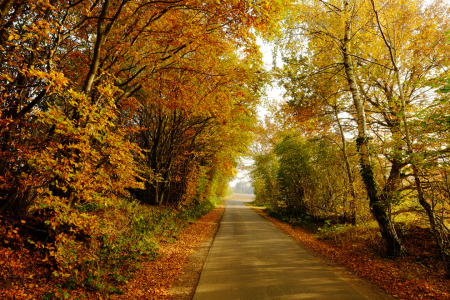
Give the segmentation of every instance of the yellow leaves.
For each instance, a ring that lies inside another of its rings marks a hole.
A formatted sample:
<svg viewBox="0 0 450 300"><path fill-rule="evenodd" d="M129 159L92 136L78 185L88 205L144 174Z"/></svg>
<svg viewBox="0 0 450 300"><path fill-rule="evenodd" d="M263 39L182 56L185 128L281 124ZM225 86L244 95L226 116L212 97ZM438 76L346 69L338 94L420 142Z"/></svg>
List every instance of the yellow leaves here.
<svg viewBox="0 0 450 300"><path fill-rule="evenodd" d="M6 74L1 74L0 77L2 77L10 82L13 82L13 79L10 75Z"/></svg>
<svg viewBox="0 0 450 300"><path fill-rule="evenodd" d="M8 37L8 41L18 40L21 39L21 36L13 31L12 31Z"/></svg>
<svg viewBox="0 0 450 300"><path fill-rule="evenodd" d="M136 181L136 170L134 158L140 154L140 148L132 142L139 134L136 129L125 128L135 126L135 114L140 113L142 102L119 99L120 95L143 82L148 85L134 94L136 98L148 98L169 114L182 110L190 112L185 118L212 117L223 120L234 119L215 132L218 125L206 125L205 134L197 139L208 149L184 154L186 160L195 155L197 161L223 149L231 149L236 153L241 149L246 131L250 126L237 126L231 131L234 121L243 123L258 96L250 91L255 79L249 76L255 70L249 65L258 65L254 50L244 52L245 59L232 56L240 45L251 47L254 40L251 21L262 23L255 15L247 16L242 1L216 1L208 3L204 14L181 7L164 14L153 22L142 20L126 22L138 5L132 1L126 5L119 21L107 38L105 49L113 49L109 54L101 53L102 68L112 70L108 73L101 70L96 74L95 87L92 94L86 95L81 91L92 57L85 47L95 40L95 30L100 4L90 10L88 1L82 1L75 11L67 11L66 21L58 17L65 14L66 7L62 2L43 0L29 3L33 8L32 16L17 16L25 25L19 35L15 32L6 35L11 45L20 45L9 54L10 68L15 71L2 76L9 82L16 81L15 74L25 75L28 88L23 90L30 98L19 102L24 106L32 101L45 88L47 93L36 110L23 119L31 128L21 128L20 134L29 130L28 135L20 137L28 143L16 152L32 167L29 174L21 174L19 179L37 198L32 208L37 211L50 211L55 214L45 220L49 230L59 228L63 224L70 226L69 234L98 229L95 216L76 212L69 204L73 200L90 204L109 206L117 205L119 197L127 194L127 188L144 187L144 183ZM191 201L197 191L199 179L207 170L195 167L190 175L187 201ZM50 251L62 261L65 255L74 260L74 254L59 249ZM163 175L153 171L147 174L150 181L163 182ZM228 24L230 31L225 35L219 25L228 21L231 16L237 21ZM145 69L120 90L117 83L125 83L141 68ZM249 107L234 110L234 97ZM150 11L164 11L164 3L158 3L150 7ZM203 8L205 1L191 1L190 6ZM130 41L140 32L145 36L132 45ZM58 237L65 246L76 247L63 237ZM55 29L70 34L65 41ZM31 54L36 58L33 66L27 68ZM269 9L269 1L265 1L262 6L265 14ZM173 177L183 182L185 174L178 173ZM79 21L92 16L84 25ZM15 86L8 97L21 87ZM207 16L212 6L216 12ZM227 167L231 173L235 172L232 165ZM185 137L195 136L192 130ZM58 64L47 60L51 56ZM80 30L72 27L81 24ZM112 6L120 2L112 1ZM103 55L111 55L110 60ZM235 40L242 44L236 46Z"/></svg>
<svg viewBox="0 0 450 300"><path fill-rule="evenodd" d="M25 71L25 73L29 76L33 77L37 77L38 79L42 79L47 83L46 90L47 88L49 94L50 94L57 93L55 94L61 93L62 89L68 84L69 80L65 77L64 73L53 70L49 72L48 72L41 70L37 70L32 66L31 68Z"/></svg>

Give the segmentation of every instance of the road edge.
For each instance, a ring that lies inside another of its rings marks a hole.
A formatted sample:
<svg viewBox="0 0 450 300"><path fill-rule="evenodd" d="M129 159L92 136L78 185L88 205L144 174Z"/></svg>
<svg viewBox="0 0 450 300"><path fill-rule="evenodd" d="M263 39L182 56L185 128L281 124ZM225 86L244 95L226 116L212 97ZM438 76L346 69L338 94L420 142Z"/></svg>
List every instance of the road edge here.
<svg viewBox="0 0 450 300"><path fill-rule="evenodd" d="M397 298L388 293L380 286L359 275L352 270L341 264L307 246L300 241L296 239L276 224L272 222L262 210L261 208L255 207L246 203L245 205L261 216L263 218L270 222L270 223L292 239L309 254L327 266L327 268L336 274L340 278L351 286L369 300L396 300Z"/></svg>
<svg viewBox="0 0 450 300"><path fill-rule="evenodd" d="M175 277L171 286L167 291L170 299L179 300L191 300L193 297L200 278L201 273L205 262L215 237L219 229L221 220L225 210L224 200L222 203L216 206L218 216L214 222L209 235L199 246L194 248L192 254L188 256L188 257L182 268L181 273Z"/></svg>

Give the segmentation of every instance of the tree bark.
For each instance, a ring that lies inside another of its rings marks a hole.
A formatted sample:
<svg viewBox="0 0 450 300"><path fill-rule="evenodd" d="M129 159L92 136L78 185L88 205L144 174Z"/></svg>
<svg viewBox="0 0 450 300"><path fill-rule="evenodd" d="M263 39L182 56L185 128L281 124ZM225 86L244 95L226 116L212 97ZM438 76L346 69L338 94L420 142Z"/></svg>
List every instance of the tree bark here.
<svg viewBox="0 0 450 300"><path fill-rule="evenodd" d="M344 1L345 26L344 33L344 38L342 52L344 59L344 64L346 75L356 110L357 115L358 129L357 145L361 160L361 172L370 202L370 208L379 225L380 231L386 245L387 254L390 256L402 256L407 252L398 237L395 229L387 213L385 205L379 200L378 189L375 180L372 167L370 163L369 144L369 138L367 130L364 106L358 90L353 68L352 58L350 54L351 48L351 19L348 1Z"/></svg>
<svg viewBox="0 0 450 300"><path fill-rule="evenodd" d="M411 163L418 196L419 202L426 212L429 220L432 233L438 246L439 250L446 274L446 278L450 278L450 242L447 236L448 230L443 221L436 216L432 207L425 199L420 179L419 170L412 157L411 158ZM373 0L371 0L373 11L375 15L378 27L384 42L389 51L391 62L393 66L397 81L401 102L401 112L405 133L405 138L409 154L413 157L414 151L412 144L406 114L406 103L402 84L399 69L397 64L392 46L386 37L381 26L378 13Z"/></svg>
<svg viewBox="0 0 450 300"><path fill-rule="evenodd" d="M86 81L83 89L86 94L89 95L92 89L92 85L97 74L98 68L100 64L100 57L101 51L103 46L106 41L106 37L109 32L107 29L103 30L103 24L106 17L107 12L109 8L110 0L105 0L98 20L96 42L94 48L92 61L91 62L89 71L86 77Z"/></svg>

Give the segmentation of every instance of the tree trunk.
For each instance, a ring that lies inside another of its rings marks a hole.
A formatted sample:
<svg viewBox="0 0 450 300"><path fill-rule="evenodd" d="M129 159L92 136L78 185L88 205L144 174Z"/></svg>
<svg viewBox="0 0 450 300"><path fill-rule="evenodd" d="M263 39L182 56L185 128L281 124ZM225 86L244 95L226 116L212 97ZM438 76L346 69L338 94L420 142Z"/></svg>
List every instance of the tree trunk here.
<svg viewBox="0 0 450 300"><path fill-rule="evenodd" d="M404 166L402 162L395 158L391 160L390 160L392 165L391 168L389 175L382 194L381 197L385 203L386 207L390 207L393 200L394 200L396 191L397 191L401 182L401 177L400 179L401 171L402 167Z"/></svg>
<svg viewBox="0 0 450 300"><path fill-rule="evenodd" d="M371 0L372 7L377 21L378 28L385 43L389 51L391 62L394 68L401 100L401 112L403 123L404 123L405 137L406 142L411 161L416 188L418 195L419 202L426 212L429 219L431 230L439 249L439 250L446 274L446 278L450 278L450 242L447 236L448 230L443 221L436 216L433 209L424 197L419 174L419 170L412 157L414 153L409 131L409 127L407 123L406 110L406 104L400 74L391 44L387 39L382 29L377 11L373 0Z"/></svg>
<svg viewBox="0 0 450 300"><path fill-rule="evenodd" d="M375 180L372 167L370 163L369 144L369 139L367 131L364 106L358 90L356 81L353 70L352 58L350 54L351 30L351 19L348 1L344 1L345 25L345 32L342 53L344 57L344 66L348 82L357 113L358 131L357 145L361 160L361 172L370 202L370 208L379 225L380 231L386 245L387 254L390 256L401 256L407 252L398 237L395 229L387 213L385 205L379 200L378 189Z"/></svg>

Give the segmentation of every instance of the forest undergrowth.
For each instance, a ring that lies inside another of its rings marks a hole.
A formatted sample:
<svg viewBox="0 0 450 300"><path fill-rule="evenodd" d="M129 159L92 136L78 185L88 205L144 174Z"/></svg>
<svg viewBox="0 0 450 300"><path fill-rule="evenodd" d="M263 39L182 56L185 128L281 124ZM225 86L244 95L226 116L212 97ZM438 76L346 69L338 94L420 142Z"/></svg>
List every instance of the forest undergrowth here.
<svg viewBox="0 0 450 300"><path fill-rule="evenodd" d="M397 223L396 228L399 236L408 250L408 254L402 258L394 259L387 257L379 231L374 222L362 224L355 226L334 223L330 220L313 220L313 218L291 218L279 213L255 206L250 207L303 245L344 266L361 276L380 286L390 294L399 299L440 299L450 299L450 280L444 278L445 272L439 257L439 253L429 229L414 223Z"/></svg>
<svg viewBox="0 0 450 300"><path fill-rule="evenodd" d="M77 248L75 244L67 249L67 261L72 253L75 264L69 266L70 275L61 274L54 256L51 255L52 247L57 247L53 237L48 235L44 218L38 215L19 219L0 217L0 299L7 299L127 299L166 299L167 291L175 277L179 274L187 257L209 234L216 219L221 216L217 211L224 208L215 208L212 202L204 201L193 207L179 211L172 207L157 207L139 204L135 202L123 201L121 206L113 208L98 207L93 205L78 208L86 213L97 215L102 231L101 235L79 237L87 247L83 250Z"/></svg>

